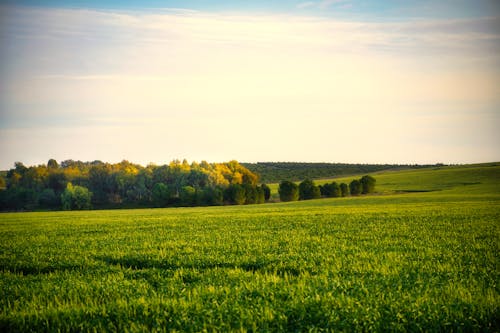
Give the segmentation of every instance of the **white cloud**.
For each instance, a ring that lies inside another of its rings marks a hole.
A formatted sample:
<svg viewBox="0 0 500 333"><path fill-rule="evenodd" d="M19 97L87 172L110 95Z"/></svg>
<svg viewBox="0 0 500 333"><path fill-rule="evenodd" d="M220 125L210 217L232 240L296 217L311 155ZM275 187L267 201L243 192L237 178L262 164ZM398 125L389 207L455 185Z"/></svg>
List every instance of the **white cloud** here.
<svg viewBox="0 0 500 333"><path fill-rule="evenodd" d="M296 5L296 9L297 8L301 9L308 8L312 7L316 5L316 2L308 1L307 2L303 2Z"/></svg>
<svg viewBox="0 0 500 333"><path fill-rule="evenodd" d="M125 158L145 163L180 157L215 161L236 158L243 160L301 160L371 162L460 162L458 152L447 156L446 151L459 152L465 138L478 146L462 150L464 161L475 158L498 159L493 144L499 138L488 124L495 120L500 103L499 48L498 18L443 21L421 21L393 23L346 22L314 17L227 15L196 12L163 11L158 14L137 14L96 11L11 8L3 23L4 32L0 37L0 129L0 153L7 168L16 160L44 162L47 157L64 158L118 160ZM445 142L430 155L429 145ZM465 130L465 123L477 125L472 131ZM422 128L430 129L423 140L420 135ZM483 153L477 156L479 144Z"/></svg>
<svg viewBox="0 0 500 333"><path fill-rule="evenodd" d="M318 3L318 7L322 9L325 9L330 7L334 5L338 5L340 4L344 5L351 1L345 0L323 0Z"/></svg>

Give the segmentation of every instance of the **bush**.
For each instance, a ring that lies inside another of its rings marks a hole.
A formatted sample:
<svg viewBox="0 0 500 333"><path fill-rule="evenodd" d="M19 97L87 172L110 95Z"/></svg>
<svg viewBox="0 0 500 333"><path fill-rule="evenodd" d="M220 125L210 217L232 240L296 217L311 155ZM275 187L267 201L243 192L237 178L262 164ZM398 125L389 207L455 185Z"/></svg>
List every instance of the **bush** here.
<svg viewBox="0 0 500 333"><path fill-rule="evenodd" d="M322 195L328 197L337 197L341 196L341 190L339 186L336 182L331 182L333 183L328 183L323 186L322 189Z"/></svg>
<svg viewBox="0 0 500 333"><path fill-rule="evenodd" d="M375 189L376 179L368 175L364 176L360 179L361 186L362 184L362 193L365 194L373 193Z"/></svg>
<svg viewBox="0 0 500 333"><path fill-rule="evenodd" d="M203 189L197 189L196 192L196 203L197 205L206 206L211 206L222 205L224 201L223 195L223 191L220 188L216 187L215 188L211 187L207 187Z"/></svg>
<svg viewBox="0 0 500 333"><path fill-rule="evenodd" d="M66 188L61 195L62 208L65 210L72 210L77 209L75 210L92 209L91 200L92 194L87 188L80 186L74 186L70 183L68 183Z"/></svg>
<svg viewBox="0 0 500 333"><path fill-rule="evenodd" d="M299 190L298 185L292 182L288 181L282 181L279 186L278 193L279 191L280 200L284 202L289 201L295 201L299 199Z"/></svg>
<svg viewBox="0 0 500 333"><path fill-rule="evenodd" d="M349 188L347 184L345 183L341 183L339 187L340 187L340 193L342 197L344 197L349 196L350 192L349 194Z"/></svg>
<svg viewBox="0 0 500 333"><path fill-rule="evenodd" d="M241 205L245 203L246 201L246 192L244 187L238 184L233 184L226 188L224 192L224 200L231 204Z"/></svg>
<svg viewBox="0 0 500 333"><path fill-rule="evenodd" d="M299 186L299 200L306 200L320 198L321 196L320 190L318 186L316 186L312 180L311 180L305 179L307 180L302 181Z"/></svg>
<svg viewBox="0 0 500 333"><path fill-rule="evenodd" d="M362 189L361 182L358 180L353 180L349 185L350 194L354 196L356 196L362 193Z"/></svg>

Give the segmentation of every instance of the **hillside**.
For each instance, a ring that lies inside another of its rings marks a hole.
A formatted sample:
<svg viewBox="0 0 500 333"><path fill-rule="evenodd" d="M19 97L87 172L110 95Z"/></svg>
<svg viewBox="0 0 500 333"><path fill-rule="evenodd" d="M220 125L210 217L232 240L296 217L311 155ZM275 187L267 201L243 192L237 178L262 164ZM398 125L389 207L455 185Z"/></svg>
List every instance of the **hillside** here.
<svg viewBox="0 0 500 333"><path fill-rule="evenodd" d="M393 169L370 173L377 180L375 191L378 194L419 193L438 193L451 194L455 193L464 194L493 193L500 194L500 163L486 163L482 164L455 166L435 166L416 169L396 170ZM348 183L362 175L361 173L356 175L321 179L314 180L317 185L322 185L334 181L338 183ZM272 192L273 198L278 198L278 187L279 183L268 184Z"/></svg>
<svg viewBox="0 0 500 333"><path fill-rule="evenodd" d="M336 163L314 163L292 162L260 162L256 163L240 163L252 172L260 175L261 182L266 183L273 183L285 180L296 181L306 179L313 179L330 178L358 174L364 174L387 170L415 169L424 167L428 167L431 165L409 165L387 164L358 164Z"/></svg>
<svg viewBox="0 0 500 333"><path fill-rule="evenodd" d="M432 168L375 174L382 195L337 198L257 205L152 209L19 213L3 213L0 220L0 322L1 332L86 331L113 332L120 331L139 332L162 331L203 332L317 332L321 331L358 332L499 332L499 299L497 287L499 277L498 240L500 233L500 165L490 165Z"/></svg>

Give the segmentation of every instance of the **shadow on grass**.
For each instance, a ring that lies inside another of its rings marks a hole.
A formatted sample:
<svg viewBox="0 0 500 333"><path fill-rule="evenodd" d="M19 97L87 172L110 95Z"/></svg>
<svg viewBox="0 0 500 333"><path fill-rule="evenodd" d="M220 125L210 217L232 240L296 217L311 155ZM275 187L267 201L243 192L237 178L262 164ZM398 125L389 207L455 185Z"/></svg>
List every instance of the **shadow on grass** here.
<svg viewBox="0 0 500 333"><path fill-rule="evenodd" d="M216 269L240 269L248 272L257 273L271 273L282 276L286 275L291 276L300 276L305 270L285 265L270 261L250 262L218 262L202 261L188 262L180 264L176 262L172 262L167 260L159 260L145 257L135 256L118 257L104 256L96 258L109 265L116 265L134 270L153 269L167 270L172 271L190 269L201 271Z"/></svg>
<svg viewBox="0 0 500 333"><path fill-rule="evenodd" d="M16 263L12 264L6 263L8 264L0 264L0 271L23 275L34 275L47 274L64 271L74 271L83 269L81 265L77 265L66 263L60 263L56 265L40 265L32 263Z"/></svg>

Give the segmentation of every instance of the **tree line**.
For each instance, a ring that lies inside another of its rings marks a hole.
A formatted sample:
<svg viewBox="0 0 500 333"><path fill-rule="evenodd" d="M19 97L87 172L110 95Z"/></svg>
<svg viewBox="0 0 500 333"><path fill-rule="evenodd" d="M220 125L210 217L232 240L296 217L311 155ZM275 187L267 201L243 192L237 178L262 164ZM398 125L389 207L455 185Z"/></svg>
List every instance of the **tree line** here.
<svg viewBox="0 0 500 333"><path fill-rule="evenodd" d="M235 161L223 163L192 162L174 160L170 164L157 166L152 164L145 167L125 161L115 164L105 163L100 161L86 162L70 160L63 161L59 164L56 160L50 159L47 164L27 167L18 161L14 167L0 176L0 211L38 210L108 208L158 207L181 206L201 206L231 204L249 204L262 203L270 199L270 188L264 184L258 185L259 176Z"/></svg>
<svg viewBox="0 0 500 333"><path fill-rule="evenodd" d="M371 176L367 175L358 179L352 180L349 184L343 183L337 184L336 182L328 183L319 186L315 185L314 181L307 179L298 184L287 180L281 182L278 189L280 200L285 202L290 201L315 199L323 197L345 197L350 195L357 196L363 194L373 193L375 190L376 179Z"/></svg>

